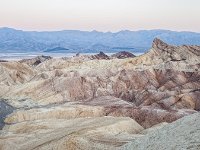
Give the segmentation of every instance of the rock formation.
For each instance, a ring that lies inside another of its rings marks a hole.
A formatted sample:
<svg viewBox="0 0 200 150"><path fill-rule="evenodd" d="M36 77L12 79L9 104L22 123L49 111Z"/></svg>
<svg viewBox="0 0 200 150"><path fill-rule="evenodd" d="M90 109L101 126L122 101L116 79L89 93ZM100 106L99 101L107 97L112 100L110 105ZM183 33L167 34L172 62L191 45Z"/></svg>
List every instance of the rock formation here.
<svg viewBox="0 0 200 150"><path fill-rule="evenodd" d="M196 113L200 110L200 74L199 70L200 64L200 46L171 46L158 39L155 39L149 52L137 57L122 59L112 59L103 53L91 56L78 56L70 58L38 58L16 62L0 62L0 98L16 110L2 120L6 123L0 134L0 149L106 149L114 149L119 148L130 149L142 141L147 141L142 147L138 146L138 149L147 148L157 149L158 145L152 146L151 140L148 142L151 137L167 139L168 135L164 135L169 131L164 129L173 126L179 131L188 127L180 125L180 121L174 122L176 120L186 116ZM198 130L197 126L199 122L193 120L194 124L194 130ZM161 134L163 131L163 137L160 135L153 135L158 129ZM128 57L125 54L116 55L117 58ZM189 134L189 130L183 133L188 134L188 138L194 134ZM169 134L169 138L173 138L179 135L178 132L174 137ZM132 140L132 144L126 144ZM166 148L164 144L162 149Z"/></svg>
<svg viewBox="0 0 200 150"><path fill-rule="evenodd" d="M113 58L123 59L126 58L130 58L137 57L135 55L129 52L124 51L120 51L122 52L119 52L110 56Z"/></svg>
<svg viewBox="0 0 200 150"><path fill-rule="evenodd" d="M34 58L30 59L24 59L19 61L19 62L28 64L28 65L32 66L36 66L43 62L47 60L51 59L53 58L49 56L45 56L41 55L43 56L38 56Z"/></svg>
<svg viewBox="0 0 200 150"><path fill-rule="evenodd" d="M105 53L101 52L99 54L93 55L90 57L93 59L110 59L109 56L108 57Z"/></svg>
<svg viewBox="0 0 200 150"><path fill-rule="evenodd" d="M9 62L6 60L0 60L0 62Z"/></svg>

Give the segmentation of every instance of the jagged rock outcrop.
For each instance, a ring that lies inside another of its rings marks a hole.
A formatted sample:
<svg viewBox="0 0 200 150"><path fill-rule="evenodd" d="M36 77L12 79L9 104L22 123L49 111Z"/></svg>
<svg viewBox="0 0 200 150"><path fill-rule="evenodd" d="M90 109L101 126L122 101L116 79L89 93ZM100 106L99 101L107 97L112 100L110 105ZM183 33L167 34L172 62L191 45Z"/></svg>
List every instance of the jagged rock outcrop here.
<svg viewBox="0 0 200 150"><path fill-rule="evenodd" d="M6 60L0 60L0 62L9 62Z"/></svg>
<svg viewBox="0 0 200 150"><path fill-rule="evenodd" d="M122 52L119 52L110 56L113 58L123 59L128 58L132 58L137 57L135 55L129 52L125 51L120 51Z"/></svg>
<svg viewBox="0 0 200 150"><path fill-rule="evenodd" d="M141 56L123 59L111 59L102 53L95 56L78 56L70 58L58 58L46 59L38 64L34 65L35 59L22 62L0 62L0 98L4 99L10 105L17 109L11 114L5 117L5 121L6 125L0 133L1 138L3 142L0 141L0 148L9 149L15 149L17 145L26 149L29 146L40 149L82 149L91 149L95 148L104 149L116 149L124 144L141 136L145 136L157 130L155 126L163 122L170 123L185 116L197 113L200 109L200 73L199 69L200 65L200 46L171 46L158 39L155 39L149 52ZM135 121L142 126L145 130L139 134L135 135L135 130L127 124L134 124ZM105 127L103 130L107 131L108 120L106 116L110 116L112 129L113 134L99 131L98 125ZM121 126L121 121L125 117L130 117L126 123ZM87 122L83 128L75 127L82 122ZM25 137L30 134L30 138L23 144ZM98 124L100 120L103 124ZM61 121L61 125L56 123ZM93 123L89 127L89 122ZM42 137L38 140L37 136ZM77 122L74 120L82 120ZM9 135L11 132L13 136ZM129 133L124 135L125 132Z"/></svg>
<svg viewBox="0 0 200 150"><path fill-rule="evenodd" d="M90 57L93 59L106 59L106 60L110 59L109 56L102 52L99 52L99 54L93 55Z"/></svg>
<svg viewBox="0 0 200 150"><path fill-rule="evenodd" d="M187 45L181 46L173 46L169 45L158 39L156 39L153 41L152 48L156 54L162 59L165 61L197 61L200 59L198 58L200 55L200 46L185 46Z"/></svg>
<svg viewBox="0 0 200 150"><path fill-rule="evenodd" d="M53 58L49 56L45 56L41 55L43 56L38 56L34 58L30 59L24 59L19 61L19 62L28 64L30 66L36 66L45 61L48 60L52 59Z"/></svg>
<svg viewBox="0 0 200 150"><path fill-rule="evenodd" d="M155 39L153 42L152 47L149 52L141 56L137 57L129 62L130 63L138 67L134 67L137 68L142 68L142 69L151 67L149 68L165 69L169 69L182 70L191 71L195 70L197 71L199 70L199 66L200 46L185 46L187 45L179 46L175 46L169 45L165 43L159 39Z"/></svg>
<svg viewBox="0 0 200 150"><path fill-rule="evenodd" d="M1 62L0 65L0 85L7 86L22 84L27 82L32 79L35 74L36 76L36 71L32 68L25 64L22 64L18 62Z"/></svg>

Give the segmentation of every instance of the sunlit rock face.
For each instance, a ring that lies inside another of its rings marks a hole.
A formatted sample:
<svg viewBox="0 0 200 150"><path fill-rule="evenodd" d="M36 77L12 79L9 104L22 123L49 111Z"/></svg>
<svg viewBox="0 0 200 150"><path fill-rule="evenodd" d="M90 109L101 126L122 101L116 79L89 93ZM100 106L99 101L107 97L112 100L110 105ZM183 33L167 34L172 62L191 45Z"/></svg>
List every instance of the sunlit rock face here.
<svg viewBox="0 0 200 150"><path fill-rule="evenodd" d="M158 130L161 132L163 128L171 125L171 123L183 117L196 113L200 110L200 73L199 69L200 65L200 46L171 46L158 39L155 39L149 52L137 57L126 58L126 53L114 54L115 58L107 56L102 52L96 55L88 56L77 56L70 58L52 58L43 56L32 59L15 62L0 62L0 98L10 107L14 108L6 114L2 120L5 124L0 133L0 149L105 149L115 149L119 148L130 149L133 144L127 144L129 142L137 139L139 141L149 136ZM183 130L176 124L177 130ZM167 134L163 136L158 138L167 138ZM145 143L147 147L153 143ZM194 125L199 122L194 121ZM128 146L123 147L124 143Z"/></svg>

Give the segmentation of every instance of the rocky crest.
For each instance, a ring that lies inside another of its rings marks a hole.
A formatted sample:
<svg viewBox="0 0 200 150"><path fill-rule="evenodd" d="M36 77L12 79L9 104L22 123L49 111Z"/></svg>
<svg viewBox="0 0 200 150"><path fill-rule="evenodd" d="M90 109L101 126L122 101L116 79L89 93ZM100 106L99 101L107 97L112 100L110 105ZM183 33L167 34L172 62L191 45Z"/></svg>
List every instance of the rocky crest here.
<svg viewBox="0 0 200 150"><path fill-rule="evenodd" d="M144 149L150 147L157 150L159 143L153 147L152 141L148 142L151 137L164 139L168 138L165 134L172 126L179 131L188 127L181 127L179 121L176 120L195 113L199 114L200 106L200 70L200 46L171 46L158 39L155 39L149 52L138 57L122 59L112 59L103 53L91 56L78 56L71 58L59 58L45 59L34 65L39 58L17 62L0 62L0 97L17 110L6 117L4 121L6 124L0 134L1 139L0 144L0 149L106 149L132 149L132 147L142 149L137 143L141 143L141 141L147 141L143 145ZM191 131L199 130L198 120L194 122L194 127ZM190 138L193 134L188 131L184 136ZM157 135L155 130L159 130L164 135ZM179 133L174 132L175 136L179 136ZM173 138L171 133L168 137ZM120 55L124 58L126 54Z"/></svg>
<svg viewBox="0 0 200 150"><path fill-rule="evenodd" d="M29 64L28 65L32 66L36 66L43 62L47 60L51 59L53 58L49 56L45 56L41 55L43 56L38 56L32 59L24 59L18 62Z"/></svg>
<svg viewBox="0 0 200 150"><path fill-rule="evenodd" d="M152 47L157 54L162 54L161 57L161 58L166 59L169 61L180 61L199 60L200 52L200 46L185 46L187 45L181 46L173 46L169 45L158 39L155 39L153 42Z"/></svg>
<svg viewBox="0 0 200 150"><path fill-rule="evenodd" d="M102 52L98 53L100 54L92 55L91 58L94 59L106 59L106 60L110 59L109 56Z"/></svg>
<svg viewBox="0 0 200 150"><path fill-rule="evenodd" d="M123 59L126 58L130 58L137 57L135 55L129 52L124 51L120 51L122 52L119 52L110 56L113 58Z"/></svg>

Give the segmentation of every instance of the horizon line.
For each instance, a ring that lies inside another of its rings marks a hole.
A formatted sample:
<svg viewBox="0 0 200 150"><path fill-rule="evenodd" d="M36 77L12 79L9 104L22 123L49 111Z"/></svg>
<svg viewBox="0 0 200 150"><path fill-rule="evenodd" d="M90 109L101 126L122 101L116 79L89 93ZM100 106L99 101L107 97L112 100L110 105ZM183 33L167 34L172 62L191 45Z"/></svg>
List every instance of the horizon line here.
<svg viewBox="0 0 200 150"><path fill-rule="evenodd" d="M13 27L7 27L3 26L5 27L0 27L0 29L10 29L18 31L29 32L55 32L70 31L75 31L88 32L92 32L107 33L112 33L127 32L125 31L132 32L148 31L164 31L179 32L179 33L184 32L196 33L200 34L200 32L196 31L198 32L194 31L184 30L177 31L179 30L162 29L157 28L153 29L145 29L131 30L127 29L115 31L116 32L110 31L101 31L93 29L94 30L88 30L72 29L68 29L52 30L31 30L21 29Z"/></svg>

